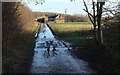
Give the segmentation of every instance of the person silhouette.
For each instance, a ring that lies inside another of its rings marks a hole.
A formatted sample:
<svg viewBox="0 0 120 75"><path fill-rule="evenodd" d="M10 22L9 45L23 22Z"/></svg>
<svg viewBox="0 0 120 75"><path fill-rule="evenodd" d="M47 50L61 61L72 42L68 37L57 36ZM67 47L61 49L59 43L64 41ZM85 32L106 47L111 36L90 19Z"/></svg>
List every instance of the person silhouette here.
<svg viewBox="0 0 120 75"><path fill-rule="evenodd" d="M50 44L47 40L46 42L47 48L48 57L50 54Z"/></svg>
<svg viewBox="0 0 120 75"><path fill-rule="evenodd" d="M55 52L57 45L54 41L52 45L53 45L53 50L52 50L55 55Z"/></svg>

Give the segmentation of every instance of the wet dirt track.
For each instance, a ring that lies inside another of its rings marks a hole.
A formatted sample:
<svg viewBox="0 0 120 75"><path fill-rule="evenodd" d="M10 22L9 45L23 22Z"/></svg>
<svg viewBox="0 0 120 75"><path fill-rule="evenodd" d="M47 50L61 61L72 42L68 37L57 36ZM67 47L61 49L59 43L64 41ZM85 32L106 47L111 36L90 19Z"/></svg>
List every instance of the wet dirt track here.
<svg viewBox="0 0 120 75"><path fill-rule="evenodd" d="M87 62L79 59L77 57L73 57L71 54L71 53L68 49L69 45L69 44L63 41L61 40L59 40L55 38L54 37L48 26L45 24L43 24L38 34L38 36L36 40L36 45L34 49L35 52L34 55L31 67L31 71L29 72L34 73L96 73L89 67ZM45 48L44 46L46 41L51 41L51 40L57 44L57 46L55 52L51 51L54 49L52 48L54 47L50 46L50 55L48 55L47 50L46 46ZM68 47L64 46L63 42L64 43L66 43L67 46L68 44ZM45 39L44 37L45 35Z"/></svg>

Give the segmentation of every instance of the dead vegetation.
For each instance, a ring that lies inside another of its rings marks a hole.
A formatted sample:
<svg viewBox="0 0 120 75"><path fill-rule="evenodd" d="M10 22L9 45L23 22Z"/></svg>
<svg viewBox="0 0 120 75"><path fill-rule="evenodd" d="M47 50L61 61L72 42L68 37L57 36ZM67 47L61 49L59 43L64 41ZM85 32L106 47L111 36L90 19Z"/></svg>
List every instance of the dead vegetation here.
<svg viewBox="0 0 120 75"><path fill-rule="evenodd" d="M3 73L14 73L27 72L28 68L29 68L33 53L34 41L34 36L33 32L35 27L34 22L34 16L32 14L31 10L26 7L20 3L9 2L5 2L5 4L3 1L2 6L2 38L3 36L2 42L3 46L2 44L2 57L3 61L2 65Z"/></svg>

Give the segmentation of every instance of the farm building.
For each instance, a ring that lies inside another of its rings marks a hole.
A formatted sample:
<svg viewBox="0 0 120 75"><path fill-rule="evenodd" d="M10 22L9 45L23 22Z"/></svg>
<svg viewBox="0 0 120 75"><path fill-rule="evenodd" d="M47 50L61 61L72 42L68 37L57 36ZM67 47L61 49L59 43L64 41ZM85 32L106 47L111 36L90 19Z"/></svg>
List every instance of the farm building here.
<svg viewBox="0 0 120 75"><path fill-rule="evenodd" d="M48 22L52 22L59 23L64 23L65 21L63 16L59 15L55 15L53 16L49 16L48 18Z"/></svg>
<svg viewBox="0 0 120 75"><path fill-rule="evenodd" d="M46 16L39 18L38 21L42 23L47 22L51 22L60 23L64 23L65 22L64 17L60 15L48 16L46 14Z"/></svg>
<svg viewBox="0 0 120 75"><path fill-rule="evenodd" d="M65 21L63 16L58 15L55 19L55 22L58 23L64 23Z"/></svg>

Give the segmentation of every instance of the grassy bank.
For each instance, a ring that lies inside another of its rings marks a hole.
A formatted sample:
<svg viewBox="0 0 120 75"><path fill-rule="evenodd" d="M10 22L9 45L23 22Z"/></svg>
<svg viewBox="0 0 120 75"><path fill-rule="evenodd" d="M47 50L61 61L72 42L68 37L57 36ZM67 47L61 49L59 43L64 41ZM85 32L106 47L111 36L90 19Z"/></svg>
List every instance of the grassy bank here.
<svg viewBox="0 0 120 75"><path fill-rule="evenodd" d="M62 39L63 39L70 42L71 43L72 43L77 46L82 47L80 46L85 46L85 43L88 43L86 41L92 40L90 39L93 38L93 31L91 30L92 28L92 24L88 22L68 22L66 23L51 23L49 24L51 28L55 31L56 35Z"/></svg>
<svg viewBox="0 0 120 75"><path fill-rule="evenodd" d="M110 73L108 72L113 73L120 73L120 52L118 46L119 48L118 41L119 43L119 38L120 34L119 29L120 26L119 25L120 23L114 23L110 26L108 27L110 28L103 29L104 42L105 48L106 46L105 50L100 51L102 52L101 57L102 55L103 60L102 64L98 67L99 70L103 72Z"/></svg>
<svg viewBox="0 0 120 75"><path fill-rule="evenodd" d="M54 26L54 24L50 25L55 32L57 36L64 40L65 40L72 43L76 46L80 47L80 49L75 51L72 51L76 56L80 58L89 62L91 67L97 72L100 73L120 73L120 52L118 46L118 38L119 40L118 36L120 36L119 34L120 34L118 30L119 26L118 27L119 23L112 24L112 25L107 28L103 28L104 45L104 47L99 47L95 42L93 37L94 35L93 36L93 32L92 30L88 30L86 29L82 30L82 29L78 27L73 23L74 25L65 24L65 25L60 24L59 26L59 24L55 24ZM65 29L63 29L67 27L68 26L74 29L72 30L68 29L70 28ZM80 30L77 30L71 26L75 26ZM84 24L83 26L85 26Z"/></svg>

